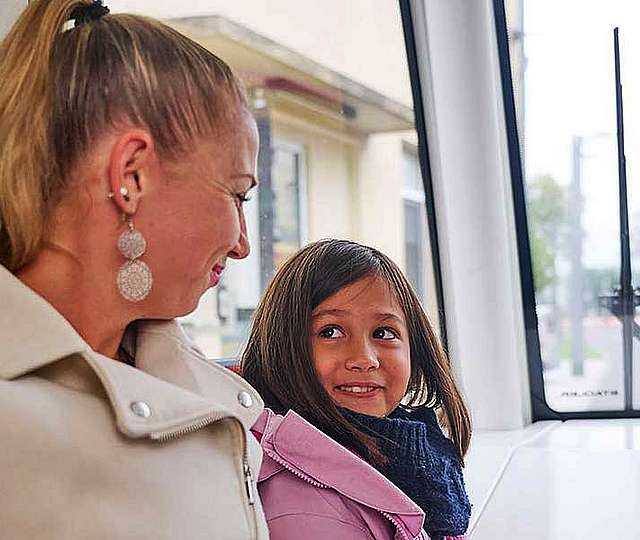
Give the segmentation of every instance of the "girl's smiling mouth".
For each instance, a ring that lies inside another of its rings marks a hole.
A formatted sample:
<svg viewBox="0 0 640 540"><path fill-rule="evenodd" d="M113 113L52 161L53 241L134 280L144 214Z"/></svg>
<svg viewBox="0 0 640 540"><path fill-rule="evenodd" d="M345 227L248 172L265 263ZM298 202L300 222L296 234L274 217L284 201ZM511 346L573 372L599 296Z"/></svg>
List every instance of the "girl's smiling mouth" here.
<svg viewBox="0 0 640 540"><path fill-rule="evenodd" d="M355 383L349 383L335 386L335 389L342 394L346 394L352 397L360 398L371 397L375 395L384 388L382 386L376 383L357 382Z"/></svg>

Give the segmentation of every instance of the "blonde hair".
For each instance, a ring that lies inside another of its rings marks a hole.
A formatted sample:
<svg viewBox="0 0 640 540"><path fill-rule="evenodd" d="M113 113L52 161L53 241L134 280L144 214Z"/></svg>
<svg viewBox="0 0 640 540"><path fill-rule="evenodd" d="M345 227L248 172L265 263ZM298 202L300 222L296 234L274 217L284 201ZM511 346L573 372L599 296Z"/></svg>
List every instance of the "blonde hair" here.
<svg viewBox="0 0 640 540"><path fill-rule="evenodd" d="M102 132L123 122L147 129L161 158L175 159L187 150L188 145L199 138L218 135L247 104L241 85L228 66L211 52L162 23L145 17L125 14L108 14L64 31L65 24L74 8L93 3L86 0L34 0L21 15L0 45L0 219L0 263L14 273L34 258L46 235L47 217L66 187L70 172Z"/></svg>

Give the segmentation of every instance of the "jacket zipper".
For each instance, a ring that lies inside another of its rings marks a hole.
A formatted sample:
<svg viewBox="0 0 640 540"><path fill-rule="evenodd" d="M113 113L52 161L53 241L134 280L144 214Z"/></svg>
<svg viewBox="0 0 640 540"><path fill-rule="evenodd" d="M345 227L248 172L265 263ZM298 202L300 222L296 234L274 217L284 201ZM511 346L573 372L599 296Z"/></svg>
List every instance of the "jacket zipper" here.
<svg viewBox="0 0 640 540"><path fill-rule="evenodd" d="M275 453L263 448L263 451L272 459L277 463L296 476L301 479L316 487L326 489L330 489L330 486L319 482L315 480L303 473L291 467L286 461L282 459ZM392 523L392 524L403 540L418 540L423 537L420 535L414 539L407 535L396 519L388 513L377 509L374 509Z"/></svg>
<svg viewBox="0 0 640 540"><path fill-rule="evenodd" d="M243 469L245 480L245 485L247 492L248 499L249 505L253 506L255 504L255 500L253 482L253 478L251 469L247 458L243 463Z"/></svg>
<svg viewBox="0 0 640 540"><path fill-rule="evenodd" d="M388 519L396 528L403 540L412 540L403 530L399 525L398 523L393 516L386 512L382 511L379 512ZM420 539L420 536L416 537Z"/></svg>
<svg viewBox="0 0 640 540"><path fill-rule="evenodd" d="M253 539L257 539L258 535L257 528L257 519L255 507L255 495L252 471L250 465L248 452L247 435L240 421L233 417L216 414L207 416L193 423L178 428L150 434L151 439L161 442L166 442L199 430L211 424L224 418L228 418L234 421L241 433L242 441L242 470L248 505L248 512L249 529L251 530Z"/></svg>
<svg viewBox="0 0 640 540"><path fill-rule="evenodd" d="M247 498L248 506L247 511L248 515L249 527L252 535L251 539L258 539L257 520L255 502L255 497L253 476L249 460L247 434L243 426L238 419L234 419L238 428L241 433L243 449L242 456L242 467Z"/></svg>
<svg viewBox="0 0 640 540"><path fill-rule="evenodd" d="M225 417L221 415L209 415L193 423L181 427L159 432L150 433L150 438L157 441L164 442L181 437L182 436L199 430Z"/></svg>

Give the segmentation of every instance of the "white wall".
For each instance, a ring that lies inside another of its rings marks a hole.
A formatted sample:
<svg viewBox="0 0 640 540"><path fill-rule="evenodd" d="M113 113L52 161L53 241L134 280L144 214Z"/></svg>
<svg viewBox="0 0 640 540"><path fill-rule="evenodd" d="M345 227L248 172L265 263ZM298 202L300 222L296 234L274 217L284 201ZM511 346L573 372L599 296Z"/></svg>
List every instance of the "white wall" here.
<svg viewBox="0 0 640 540"><path fill-rule="evenodd" d="M402 198L402 138L396 134L377 134L369 137L361 153L357 192L360 220L357 240L380 250L389 256L403 269L405 261L404 244L404 222Z"/></svg>

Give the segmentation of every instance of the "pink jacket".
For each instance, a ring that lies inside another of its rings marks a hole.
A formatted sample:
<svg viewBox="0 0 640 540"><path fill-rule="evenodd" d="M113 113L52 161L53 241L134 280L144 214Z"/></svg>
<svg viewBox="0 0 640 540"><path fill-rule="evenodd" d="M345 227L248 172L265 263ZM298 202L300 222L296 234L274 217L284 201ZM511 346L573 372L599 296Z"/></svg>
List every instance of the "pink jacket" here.
<svg viewBox="0 0 640 540"><path fill-rule="evenodd" d="M304 539L309 540L411 540L415 539L428 540L428 535L422 530L424 514L416 504L375 469L291 411L284 416L277 415L266 409L252 430L261 441L264 457L258 480L258 487L272 540Z"/></svg>

